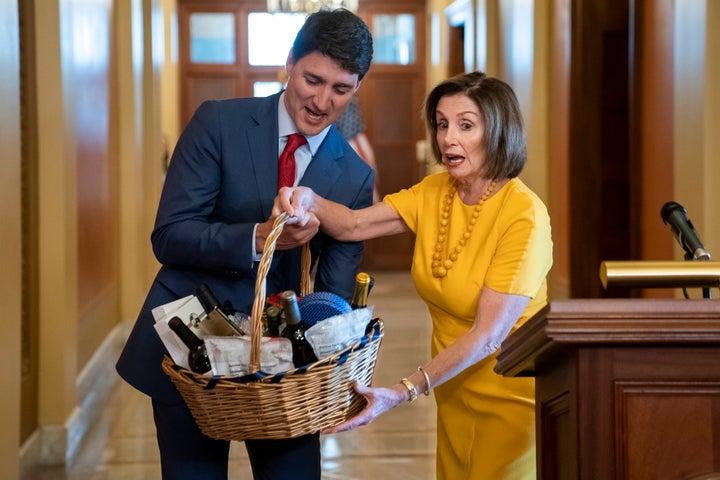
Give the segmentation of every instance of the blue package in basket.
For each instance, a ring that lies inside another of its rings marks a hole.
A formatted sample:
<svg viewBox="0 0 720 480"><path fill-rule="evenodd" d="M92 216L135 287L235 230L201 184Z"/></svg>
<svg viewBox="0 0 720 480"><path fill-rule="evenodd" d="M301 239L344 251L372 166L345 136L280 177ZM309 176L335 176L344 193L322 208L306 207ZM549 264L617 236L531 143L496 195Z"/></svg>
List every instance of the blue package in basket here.
<svg viewBox="0 0 720 480"><path fill-rule="evenodd" d="M298 305L303 323L309 327L320 321L333 316L343 314L351 311L351 306L347 301L338 295L330 292L315 292L304 296L298 300Z"/></svg>

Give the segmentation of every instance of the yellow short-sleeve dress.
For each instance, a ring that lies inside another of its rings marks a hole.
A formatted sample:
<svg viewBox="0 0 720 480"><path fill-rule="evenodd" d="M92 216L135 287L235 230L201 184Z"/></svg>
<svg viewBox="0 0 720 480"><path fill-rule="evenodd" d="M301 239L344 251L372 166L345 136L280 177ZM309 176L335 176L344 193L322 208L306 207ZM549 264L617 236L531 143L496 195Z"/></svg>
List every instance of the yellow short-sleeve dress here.
<svg viewBox="0 0 720 480"><path fill-rule="evenodd" d="M552 263L552 244L549 218L543 202L518 178L512 179L484 203L471 235L446 277L436 279L431 272L432 255L436 241L443 199L449 191L452 179L445 171L428 176L415 186L385 197L383 201L397 211L416 236L412 269L413 281L419 294L427 304L433 323L431 350L433 357L469 329L475 320L479 295L483 285L503 293L529 296L531 300L515 327L519 326L546 304L546 276ZM535 478L534 383L532 378L506 378L492 371L497 360L492 356L466 370L434 390L438 408L437 427L437 479L503 480ZM465 205L455 193L451 209L448 242L451 248L456 245L475 209L475 205Z"/></svg>

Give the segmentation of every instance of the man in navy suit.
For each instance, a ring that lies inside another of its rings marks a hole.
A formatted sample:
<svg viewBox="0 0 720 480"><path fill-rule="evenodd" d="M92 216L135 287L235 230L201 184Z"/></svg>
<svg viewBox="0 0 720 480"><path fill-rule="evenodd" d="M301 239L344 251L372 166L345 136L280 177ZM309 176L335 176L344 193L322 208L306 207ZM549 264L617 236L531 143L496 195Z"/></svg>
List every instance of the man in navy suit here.
<svg viewBox="0 0 720 480"><path fill-rule="evenodd" d="M322 196L356 209L371 205L374 175L332 125L353 97L372 60L372 37L363 20L346 10L321 11L309 16L296 38L287 60L288 83L284 91L269 97L203 102L181 134L170 163L151 238L154 253L162 264L118 362L117 371L130 384L151 397L164 479L227 479L229 442L211 439L201 433L177 390L160 368L165 349L154 329L151 309L194 293L198 285L206 283L222 303L229 300L236 309L249 313L253 301L257 266L266 238L272 229L271 209L278 190L278 157L291 133L301 133L308 141L295 152L297 164L294 184L308 185ZM267 280L267 294L299 289L301 246L309 241L315 270L315 291L332 291L349 300L362 255L363 243L340 243L320 233L317 219L304 226L287 224L279 238ZM319 433L291 439L245 441L255 479L317 480L321 474Z"/></svg>

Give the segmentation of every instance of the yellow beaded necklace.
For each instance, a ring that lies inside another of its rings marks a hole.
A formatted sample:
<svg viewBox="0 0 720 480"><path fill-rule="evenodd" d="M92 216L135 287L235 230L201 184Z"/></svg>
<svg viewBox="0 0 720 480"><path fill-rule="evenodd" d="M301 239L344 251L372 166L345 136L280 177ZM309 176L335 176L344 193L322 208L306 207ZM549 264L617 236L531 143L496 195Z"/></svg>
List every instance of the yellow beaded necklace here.
<svg viewBox="0 0 720 480"><path fill-rule="evenodd" d="M445 277L457 259L463 248L469 239L476 223L483 205L487 199L492 193L497 183L494 179L481 197L476 205L472 215L465 229L456 246L448 252L447 258L443 260L442 254L445 250L445 244L447 239L450 220L451 208L454 196L458 187L457 182L453 181L450 186L448 193L444 196L437 237L433 253L432 262L432 273L434 277L439 278Z"/></svg>

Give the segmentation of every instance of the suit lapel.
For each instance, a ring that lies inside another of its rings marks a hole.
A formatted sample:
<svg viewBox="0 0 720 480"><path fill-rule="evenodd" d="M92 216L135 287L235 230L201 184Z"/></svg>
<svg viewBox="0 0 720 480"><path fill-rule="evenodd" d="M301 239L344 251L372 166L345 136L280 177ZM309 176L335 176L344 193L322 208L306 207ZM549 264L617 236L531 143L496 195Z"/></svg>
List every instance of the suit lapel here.
<svg viewBox="0 0 720 480"><path fill-rule="evenodd" d="M311 188L318 194L325 197L340 175L340 168L337 163L337 159L343 157L342 139L333 125L308 167L299 184Z"/></svg>
<svg viewBox="0 0 720 480"><path fill-rule="evenodd" d="M277 116L277 106L279 94L268 97L268 102L262 102L252 116L256 126L248 129L246 133L254 175L260 194L261 199L267 196L269 192L277 192L278 169L277 162L278 155L277 148L278 131ZM266 201L261 201L264 218L270 217L272 204L271 202L268 207Z"/></svg>
<svg viewBox="0 0 720 480"><path fill-rule="evenodd" d="M278 169L277 160L279 153L277 149L278 130L277 117L277 105L281 94L277 94L267 98L268 102L262 102L252 114L252 118L255 123L254 127L247 129L246 135L250 151L250 158L255 179L261 198L265 197L268 192L277 192ZM321 196L326 196L340 175L340 168L337 163L337 159L343 156L343 139L333 125L310 163L301 180L299 185L308 186ZM267 207L266 202L262 202L263 214L267 219L271 213L272 202Z"/></svg>

